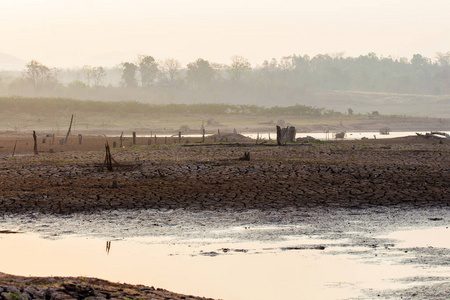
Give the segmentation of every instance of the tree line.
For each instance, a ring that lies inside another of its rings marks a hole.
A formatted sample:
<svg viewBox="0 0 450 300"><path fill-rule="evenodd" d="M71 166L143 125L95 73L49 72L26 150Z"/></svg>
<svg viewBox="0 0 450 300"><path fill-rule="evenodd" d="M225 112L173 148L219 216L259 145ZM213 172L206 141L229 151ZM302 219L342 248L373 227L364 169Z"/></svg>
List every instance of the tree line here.
<svg viewBox="0 0 450 300"><path fill-rule="evenodd" d="M118 67L112 68L85 66L79 69L65 70L52 69L35 60L28 62L21 76L14 78L0 78L0 92L4 95L69 97L82 99L103 100L145 100L151 102L172 103L198 102L266 104L283 98L285 104L294 104L310 91L328 91L332 90L413 94L442 95L450 94L450 51L445 53L438 52L433 59L416 54L410 59L377 56L374 52L356 57L345 57L343 53L329 54L321 54L311 57L304 55L293 55L266 60L259 65L252 67L248 60L241 56L232 56L229 64L219 64L200 58L184 66L177 60L172 58L159 61L148 55L139 55L136 60L121 63Z"/></svg>

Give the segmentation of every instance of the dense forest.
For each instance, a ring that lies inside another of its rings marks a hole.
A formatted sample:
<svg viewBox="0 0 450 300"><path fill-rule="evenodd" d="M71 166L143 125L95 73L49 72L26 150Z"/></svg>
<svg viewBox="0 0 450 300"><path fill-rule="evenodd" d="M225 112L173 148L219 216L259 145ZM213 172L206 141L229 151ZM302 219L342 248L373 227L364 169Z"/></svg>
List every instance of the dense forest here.
<svg viewBox="0 0 450 300"><path fill-rule="evenodd" d="M450 95L450 52L438 54L432 59L416 54L411 59L403 58L380 57L373 53L356 57L346 57L342 54L322 54L311 57L304 55L294 55L264 61L262 64L252 67L248 60L240 56L233 56L228 65L214 63L200 58L184 66L176 59L167 59L159 61L149 55L139 55L134 62L124 62L113 68L87 66L77 69L53 69L34 60L25 65L23 72L0 72L0 96L57 97L91 100L105 100L117 101L130 100L161 104L174 103L219 103L252 104L267 106L305 104L311 104L306 101L314 93L332 91L347 91L428 95Z"/></svg>

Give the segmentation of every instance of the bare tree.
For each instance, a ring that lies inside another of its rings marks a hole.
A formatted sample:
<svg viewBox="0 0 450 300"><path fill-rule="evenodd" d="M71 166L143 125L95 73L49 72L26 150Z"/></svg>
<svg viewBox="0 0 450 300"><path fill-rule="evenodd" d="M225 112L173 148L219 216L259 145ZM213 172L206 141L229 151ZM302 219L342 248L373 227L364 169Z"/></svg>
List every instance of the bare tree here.
<svg viewBox="0 0 450 300"><path fill-rule="evenodd" d="M24 73L25 71L25 77L32 83L35 88L39 88L46 84L47 83L52 82L56 82L55 74L56 70L53 70L46 66L40 63L35 60L32 60L27 64Z"/></svg>
<svg viewBox="0 0 450 300"><path fill-rule="evenodd" d="M166 58L162 64L162 69L167 77L166 78L171 82L172 82L177 79L178 76L180 72L181 67L181 63L177 60L173 58Z"/></svg>
<svg viewBox="0 0 450 300"><path fill-rule="evenodd" d="M89 88L91 84L92 74L92 67L89 65L84 65L82 69L83 74L86 79L86 83Z"/></svg>
<svg viewBox="0 0 450 300"><path fill-rule="evenodd" d="M449 51L445 53L439 52L436 53L436 60L439 65L444 66L449 66L450 64L450 51Z"/></svg>
<svg viewBox="0 0 450 300"><path fill-rule="evenodd" d="M92 76L94 84L94 87L98 87L100 86L103 79L106 75L106 73L103 67L99 66L100 67L94 67L92 70Z"/></svg>
<svg viewBox="0 0 450 300"><path fill-rule="evenodd" d="M230 76L233 81L239 81L242 77L247 71L251 70L251 66L247 59L241 56L235 55L231 57L231 64L229 68L229 72Z"/></svg>

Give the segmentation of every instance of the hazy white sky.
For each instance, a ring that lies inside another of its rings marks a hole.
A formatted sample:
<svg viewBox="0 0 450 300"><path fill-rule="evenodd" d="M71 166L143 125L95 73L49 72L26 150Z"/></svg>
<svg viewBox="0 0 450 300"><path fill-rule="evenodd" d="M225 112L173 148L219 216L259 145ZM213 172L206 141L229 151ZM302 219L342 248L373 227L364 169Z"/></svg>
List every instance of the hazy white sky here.
<svg viewBox="0 0 450 300"><path fill-rule="evenodd" d="M261 64L264 59L278 58L292 54L307 54L311 56L318 54L344 52L346 56L356 56L374 52L379 55L411 58L416 52L433 59L436 52L450 52L450 0L338 0L270 0L83 0L0 0L0 51L27 60L36 59L42 63L54 67L81 66L87 64L108 66L135 59L138 54L152 55L156 60L173 57L185 64L201 57L212 62L229 63L231 55L240 55L249 59L253 65Z"/></svg>

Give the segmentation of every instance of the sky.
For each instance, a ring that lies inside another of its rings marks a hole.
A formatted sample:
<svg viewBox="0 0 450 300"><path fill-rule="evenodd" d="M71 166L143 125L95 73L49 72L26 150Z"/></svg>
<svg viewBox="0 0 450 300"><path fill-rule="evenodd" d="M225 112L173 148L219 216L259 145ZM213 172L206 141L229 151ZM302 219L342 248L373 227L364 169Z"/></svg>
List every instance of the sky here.
<svg viewBox="0 0 450 300"><path fill-rule="evenodd" d="M109 67L123 62L136 60L138 54L150 55L159 60L174 58L180 61L183 65L201 58L218 63L229 64L233 55L246 57L254 66L261 65L263 61L294 54L311 56L344 52L344 56L359 56L373 52L380 56L405 57L410 58L416 53L434 59L436 52L450 52L450 0L373 0L315 0L311 1L291 0L112 0L0 0L0 51L27 61L34 59L50 67L77 67L85 65Z"/></svg>

